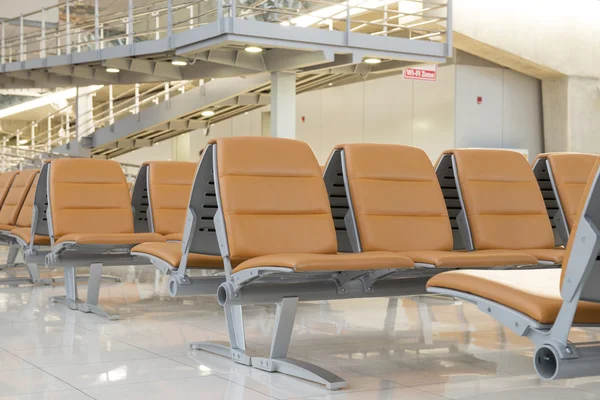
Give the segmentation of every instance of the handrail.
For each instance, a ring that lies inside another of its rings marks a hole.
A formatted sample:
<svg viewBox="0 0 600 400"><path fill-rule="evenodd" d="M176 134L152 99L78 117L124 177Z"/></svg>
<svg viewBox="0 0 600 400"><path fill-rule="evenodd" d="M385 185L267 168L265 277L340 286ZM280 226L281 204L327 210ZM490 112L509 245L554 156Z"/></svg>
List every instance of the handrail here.
<svg viewBox="0 0 600 400"><path fill-rule="evenodd" d="M56 8L67 11L74 0L62 0L60 4L1 21L3 27L6 22L20 21L21 28L17 34L6 36L2 27L0 64L16 61L25 61L31 57L45 58L50 54L58 55L91 50L100 50L108 46L128 44L132 41L146 41L159 39L184 29L192 29L213 22L223 23L227 19L241 19L256 18L266 23L285 23L305 28L318 27L329 24L329 29L334 30L333 23L340 25L334 28L345 32L384 36L395 35L402 31L408 31L411 40L433 40L442 41L445 37L448 52L452 32L447 32L451 22L448 17L451 10L452 0L349 0L342 1L322 0L304 0L299 9L274 5L263 0L258 0L246 5L239 0L216 0L213 5L206 0L189 0L176 4L171 0L161 0L152 4L134 7L129 3L128 9L108 14L95 9L94 15L79 21L59 21L58 26L44 29L46 12ZM41 27L37 29L28 27L26 32L22 22L24 18L41 14ZM183 13L188 8L189 14Z"/></svg>

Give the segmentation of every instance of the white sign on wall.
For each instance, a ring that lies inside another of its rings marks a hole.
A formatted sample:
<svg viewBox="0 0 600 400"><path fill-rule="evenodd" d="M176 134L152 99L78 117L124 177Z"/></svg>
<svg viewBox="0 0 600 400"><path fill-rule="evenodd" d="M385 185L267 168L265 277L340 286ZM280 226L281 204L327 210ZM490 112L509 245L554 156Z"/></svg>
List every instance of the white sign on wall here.
<svg viewBox="0 0 600 400"><path fill-rule="evenodd" d="M437 64L433 65L428 65L410 68L404 68L403 73L404 79L414 80L429 81L437 81Z"/></svg>

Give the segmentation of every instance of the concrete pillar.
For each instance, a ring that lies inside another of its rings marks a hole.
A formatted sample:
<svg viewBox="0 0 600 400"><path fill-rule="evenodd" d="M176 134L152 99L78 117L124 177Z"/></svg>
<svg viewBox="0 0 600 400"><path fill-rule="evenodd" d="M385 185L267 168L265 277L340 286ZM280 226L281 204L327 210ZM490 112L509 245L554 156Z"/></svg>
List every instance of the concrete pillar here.
<svg viewBox="0 0 600 400"><path fill-rule="evenodd" d="M295 73L281 72L271 72L271 137L277 137L295 139L296 117L296 77Z"/></svg>
<svg viewBox="0 0 600 400"><path fill-rule="evenodd" d="M560 78L542 81L543 112L545 152L562 151L567 151L591 153L600 153L600 79L596 78L574 77L564 77Z"/></svg>

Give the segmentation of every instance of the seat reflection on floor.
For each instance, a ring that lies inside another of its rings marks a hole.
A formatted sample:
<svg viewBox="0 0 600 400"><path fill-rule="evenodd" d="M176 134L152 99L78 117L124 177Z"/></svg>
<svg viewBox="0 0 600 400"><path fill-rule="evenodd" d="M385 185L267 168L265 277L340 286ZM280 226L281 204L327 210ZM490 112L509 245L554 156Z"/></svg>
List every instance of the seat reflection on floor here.
<svg viewBox="0 0 600 400"><path fill-rule="evenodd" d="M165 278L152 267L136 267L107 269L107 273L121 275L122 283L110 283L101 289L101 301L116 309L124 318L120 321L110 321L70 310L48 302L49 297L62 294L63 287L3 287L0 291L0 399L149 399L171 397L179 399L340 399L484 399L600 399L600 378L585 378L547 383L536 378L531 361L531 345L477 310L473 305L440 296L421 296L300 303L290 350L294 358L320 365L347 380L348 388L334 393L319 385L288 376L256 370L201 351L188 351L188 343L200 340L227 341L227 330L220 305L211 297L170 298L166 291ZM267 353L276 310L271 306L245 306L246 335L250 348ZM573 340L596 340L597 333L591 330L574 330Z"/></svg>

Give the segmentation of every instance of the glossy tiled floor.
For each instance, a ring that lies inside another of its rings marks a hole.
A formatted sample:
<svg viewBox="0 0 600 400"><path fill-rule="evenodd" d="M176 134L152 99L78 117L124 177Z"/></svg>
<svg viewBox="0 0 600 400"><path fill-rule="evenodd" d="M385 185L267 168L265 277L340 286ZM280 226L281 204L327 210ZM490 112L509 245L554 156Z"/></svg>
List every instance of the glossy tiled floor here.
<svg viewBox="0 0 600 400"><path fill-rule="evenodd" d="M62 294L63 287L0 287L0 400L111 400L194 399L261 400L272 399L353 400L536 399L600 399L600 377L548 382L539 381L532 368L530 343L498 325L471 305L444 298L429 296L304 303L299 306L291 349L292 357L308 360L333 371L347 380L350 387L338 392L328 392L324 387L279 374L269 374L236 364L227 359L196 351L187 351L187 342L203 340L227 340L222 311L213 298L172 299L164 293L164 279L150 267L128 267L107 270L124 277L123 284L105 283L101 301L117 308L124 319L111 322L96 316L68 310L47 300L49 296ZM274 307L245 307L247 338L251 348L262 350L268 346L274 318ZM573 341L597 340L596 331L573 331ZM79 291L85 297L85 285Z"/></svg>

